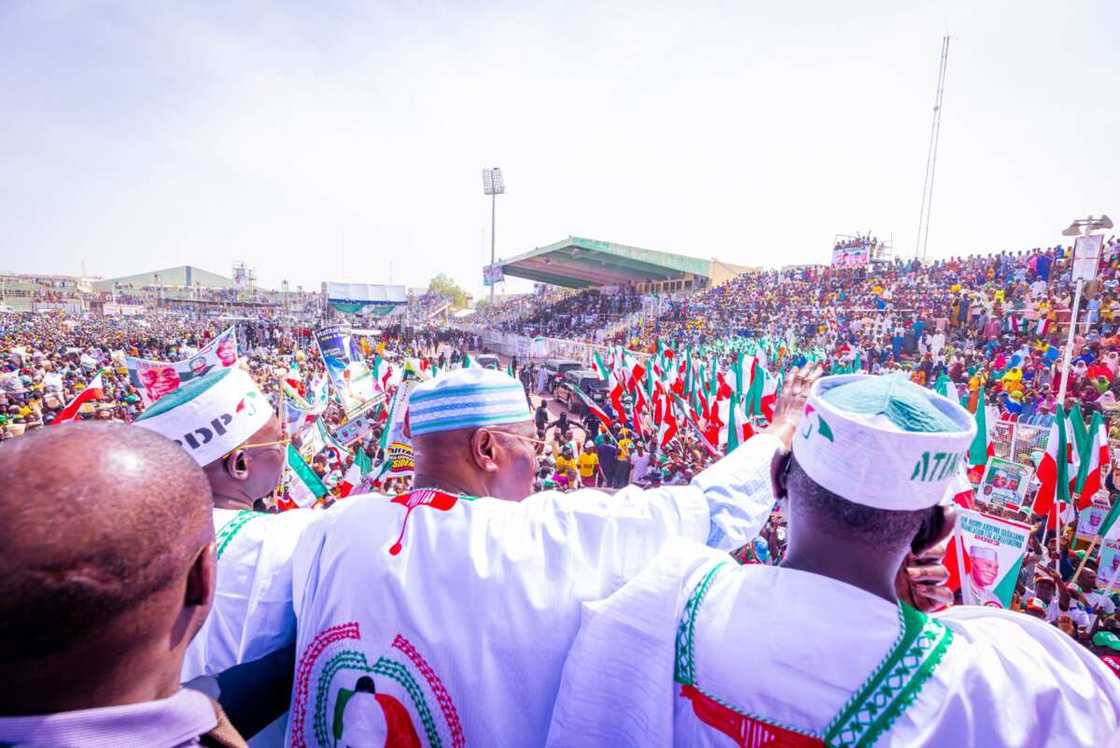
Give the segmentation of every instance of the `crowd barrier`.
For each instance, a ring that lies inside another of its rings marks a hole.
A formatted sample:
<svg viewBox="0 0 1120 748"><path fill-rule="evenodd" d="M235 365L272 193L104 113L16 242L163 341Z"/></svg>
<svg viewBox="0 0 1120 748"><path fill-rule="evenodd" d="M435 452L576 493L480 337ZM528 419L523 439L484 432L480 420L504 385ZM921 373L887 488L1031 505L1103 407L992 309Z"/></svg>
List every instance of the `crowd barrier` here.
<svg viewBox="0 0 1120 748"><path fill-rule="evenodd" d="M610 347L585 342L544 337L531 337L510 333L505 333L489 330L483 330L478 333L486 349L504 356L517 358L519 362L538 361L549 359L569 359L579 361L589 367L594 367L594 355L597 351L605 359ZM649 355L642 353L631 353L636 359L645 360Z"/></svg>
<svg viewBox="0 0 1120 748"><path fill-rule="evenodd" d="M1046 426L1005 421L997 421L990 425L990 432L996 457L1022 464L1036 464L1036 459L1045 451L1050 429Z"/></svg>

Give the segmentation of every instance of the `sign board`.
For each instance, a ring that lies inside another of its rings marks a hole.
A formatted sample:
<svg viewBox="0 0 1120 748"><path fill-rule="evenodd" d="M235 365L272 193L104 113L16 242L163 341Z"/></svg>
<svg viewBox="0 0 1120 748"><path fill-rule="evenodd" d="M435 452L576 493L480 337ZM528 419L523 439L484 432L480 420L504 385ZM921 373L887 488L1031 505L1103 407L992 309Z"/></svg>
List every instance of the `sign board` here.
<svg viewBox="0 0 1120 748"><path fill-rule="evenodd" d="M504 281L504 273L501 264L495 264L484 267L483 272L483 282L484 286L491 286Z"/></svg>
<svg viewBox="0 0 1120 748"><path fill-rule="evenodd" d="M995 507L1011 507L1017 510L1023 504L1033 472L1032 466L1012 462L996 457L990 457L977 490L977 498L985 503Z"/></svg>
<svg viewBox="0 0 1120 748"><path fill-rule="evenodd" d="M1074 255L1072 271L1072 279L1090 281L1096 278L1104 238L1102 234L1078 236L1074 244Z"/></svg>
<svg viewBox="0 0 1120 748"><path fill-rule="evenodd" d="M832 265L839 267L851 267L867 265L870 259L870 246L866 243L846 243L842 246L834 246L832 253Z"/></svg>
<svg viewBox="0 0 1120 748"><path fill-rule="evenodd" d="M956 529L958 562L966 570L962 577L962 603L1008 609L1015 589L1031 530L1028 525L972 510L959 509Z"/></svg>

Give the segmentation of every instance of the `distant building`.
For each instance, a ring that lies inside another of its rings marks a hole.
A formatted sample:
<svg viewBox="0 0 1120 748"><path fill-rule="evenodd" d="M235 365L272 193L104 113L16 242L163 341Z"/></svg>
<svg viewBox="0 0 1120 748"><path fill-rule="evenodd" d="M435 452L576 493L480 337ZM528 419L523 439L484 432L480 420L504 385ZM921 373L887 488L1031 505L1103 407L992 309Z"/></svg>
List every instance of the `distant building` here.
<svg viewBox="0 0 1120 748"><path fill-rule="evenodd" d="M236 287L234 280L190 265L185 265L144 273L101 280L92 284L97 291L111 291L123 288L139 289L149 287L196 288L230 289Z"/></svg>

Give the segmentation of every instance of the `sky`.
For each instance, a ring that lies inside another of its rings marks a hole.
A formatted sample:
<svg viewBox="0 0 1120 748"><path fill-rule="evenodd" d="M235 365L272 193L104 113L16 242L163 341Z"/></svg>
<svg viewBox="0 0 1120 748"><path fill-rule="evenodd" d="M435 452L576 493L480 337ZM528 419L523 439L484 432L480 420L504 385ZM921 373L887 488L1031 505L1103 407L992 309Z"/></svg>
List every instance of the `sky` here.
<svg viewBox="0 0 1120 748"><path fill-rule="evenodd" d="M960 2L553 2L92 2L0 0L0 271L118 276L189 263L227 276L236 260L256 268L262 286L316 288L324 280L423 286L441 271L478 294L490 244L490 202L482 193L481 168L501 166L508 191L497 198L496 253L505 258L573 235L749 265L827 262L834 235L870 231L907 256L914 252L942 35L951 37L929 238L930 257L1051 245L1073 218L1107 212L1120 221L1119 2Z"/></svg>

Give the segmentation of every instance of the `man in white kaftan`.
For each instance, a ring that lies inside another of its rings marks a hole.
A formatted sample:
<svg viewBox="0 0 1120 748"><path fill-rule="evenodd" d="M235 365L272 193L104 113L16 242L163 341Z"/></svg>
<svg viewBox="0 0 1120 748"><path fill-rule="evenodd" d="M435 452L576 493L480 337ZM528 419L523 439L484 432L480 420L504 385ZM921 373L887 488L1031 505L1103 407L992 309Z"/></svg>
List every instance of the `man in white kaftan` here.
<svg viewBox="0 0 1120 748"><path fill-rule="evenodd" d="M152 430L178 442L204 470L210 482L214 500L213 519L216 536L217 569L215 595L210 614L186 651L181 678L185 682L200 676L213 676L237 664L253 661L294 643L295 617L291 601L291 558L299 537L322 513L302 509L276 514L253 511L254 501L268 494L281 478L284 460L280 425L268 402L249 375L238 367L212 372L161 398L136 421L136 426Z"/></svg>
<svg viewBox="0 0 1120 748"><path fill-rule="evenodd" d="M939 501L972 437L971 417L953 402L901 380L889 383L859 376L827 378L816 384L786 466L777 472L776 494L789 496L790 548L782 567L738 566L699 544L674 540L644 571L608 599L585 605L580 630L566 663L548 739L552 746L954 746L1099 746L1108 744L1120 724L1120 683L1096 657L1060 631L1026 615L985 607L960 606L929 616L900 603L885 581L892 556L945 535Z"/></svg>
<svg viewBox="0 0 1120 748"><path fill-rule="evenodd" d="M516 503L500 499L525 497L535 469L534 430L521 384L499 372L470 368L443 375L416 388L410 400L410 429L416 446L417 490L393 499L372 495L346 499L302 535L294 559L294 599L298 620L297 660L289 727L292 746L332 745L355 732L353 698L372 689L381 700L360 697L360 703L384 712L361 723L395 725L369 745L401 744L446 745L511 746L543 744L564 658L579 623L579 603L607 596L638 572L669 539L686 538L727 551L754 537L773 504L768 470L779 439L759 434L685 486L644 491L632 486L612 495L589 489L566 494L546 491Z"/></svg>

